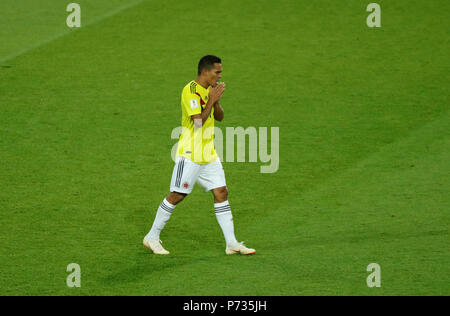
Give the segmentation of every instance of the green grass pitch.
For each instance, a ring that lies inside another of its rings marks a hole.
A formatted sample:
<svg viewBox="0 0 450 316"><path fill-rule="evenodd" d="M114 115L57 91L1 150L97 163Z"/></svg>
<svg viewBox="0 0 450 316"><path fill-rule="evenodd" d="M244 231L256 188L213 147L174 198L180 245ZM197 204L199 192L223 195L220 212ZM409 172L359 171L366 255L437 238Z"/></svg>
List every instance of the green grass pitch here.
<svg viewBox="0 0 450 316"><path fill-rule="evenodd" d="M66 23L68 1L0 1L0 265L0 295L444 295L450 295L450 269L449 234L450 200L449 23L450 7L447 1L381 0L381 29L366 26L368 0L326 1L282 0L278 1L80 0L82 28L69 30ZM208 53L222 57L227 88L221 103L225 111L225 121L215 124L225 131L226 127L280 127L279 171L271 174L260 173L261 163L224 163L237 237L258 250L255 256L225 256L223 236L215 219L212 195L198 188L177 208L161 236L171 255L163 258L143 250L141 242L153 221L157 206L168 192L173 163L169 155L174 142L169 133L180 124L180 94L184 84L195 78L198 59ZM67 264L76 263L81 267L81 288L70 288L66 286ZM377 263L381 268L381 288L369 288L366 283L368 264Z"/></svg>

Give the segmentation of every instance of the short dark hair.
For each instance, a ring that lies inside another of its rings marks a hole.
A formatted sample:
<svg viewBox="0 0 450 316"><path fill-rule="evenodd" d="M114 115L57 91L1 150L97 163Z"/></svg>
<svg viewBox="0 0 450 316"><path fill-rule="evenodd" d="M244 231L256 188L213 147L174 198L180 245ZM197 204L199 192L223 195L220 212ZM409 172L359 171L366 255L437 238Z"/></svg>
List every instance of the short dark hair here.
<svg viewBox="0 0 450 316"><path fill-rule="evenodd" d="M222 63L221 59L219 57L212 55L208 55L201 58L198 64L198 75L201 75L203 69L207 68L209 70L213 68L215 63Z"/></svg>

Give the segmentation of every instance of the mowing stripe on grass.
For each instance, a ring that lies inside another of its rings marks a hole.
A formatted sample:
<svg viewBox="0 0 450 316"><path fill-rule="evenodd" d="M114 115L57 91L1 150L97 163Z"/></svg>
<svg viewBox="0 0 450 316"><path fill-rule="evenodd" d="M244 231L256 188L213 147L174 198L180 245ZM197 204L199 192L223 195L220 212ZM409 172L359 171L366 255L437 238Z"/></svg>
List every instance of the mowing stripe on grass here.
<svg viewBox="0 0 450 316"><path fill-rule="evenodd" d="M35 44L18 51L18 52L9 55L0 59L0 64L13 59L35 49L48 44L75 31L68 28L67 30L61 33L57 34ZM89 26L104 20L108 18L116 15L128 9L136 6L144 2L146 0L137 0L115 9L104 14L99 16L88 23L82 24L82 28Z"/></svg>

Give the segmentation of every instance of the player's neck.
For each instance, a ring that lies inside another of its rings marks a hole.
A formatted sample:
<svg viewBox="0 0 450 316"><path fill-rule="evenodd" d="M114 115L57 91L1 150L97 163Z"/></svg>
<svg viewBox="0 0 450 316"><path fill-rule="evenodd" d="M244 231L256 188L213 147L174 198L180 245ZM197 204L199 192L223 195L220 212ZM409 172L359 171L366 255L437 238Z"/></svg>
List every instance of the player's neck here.
<svg viewBox="0 0 450 316"><path fill-rule="evenodd" d="M194 80L199 84L204 88L207 89L209 88L209 85L205 79L200 76L199 76Z"/></svg>

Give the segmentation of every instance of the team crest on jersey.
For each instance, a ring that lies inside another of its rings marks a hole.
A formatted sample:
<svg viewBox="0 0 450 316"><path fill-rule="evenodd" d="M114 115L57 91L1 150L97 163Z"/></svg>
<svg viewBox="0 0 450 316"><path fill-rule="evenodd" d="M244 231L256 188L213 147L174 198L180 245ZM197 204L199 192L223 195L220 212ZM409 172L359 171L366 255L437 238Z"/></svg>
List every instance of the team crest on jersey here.
<svg viewBox="0 0 450 316"><path fill-rule="evenodd" d="M189 185L186 181L183 185L183 187L187 189L189 186Z"/></svg>

